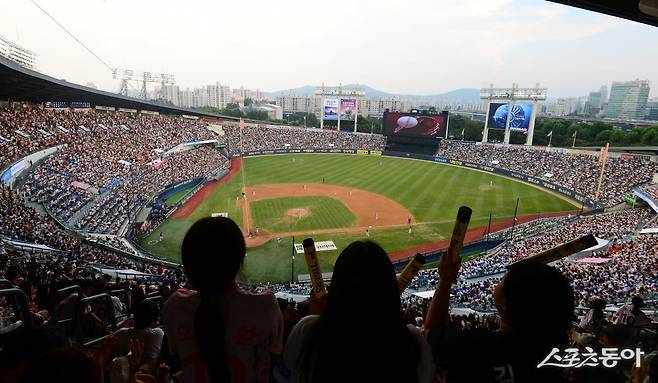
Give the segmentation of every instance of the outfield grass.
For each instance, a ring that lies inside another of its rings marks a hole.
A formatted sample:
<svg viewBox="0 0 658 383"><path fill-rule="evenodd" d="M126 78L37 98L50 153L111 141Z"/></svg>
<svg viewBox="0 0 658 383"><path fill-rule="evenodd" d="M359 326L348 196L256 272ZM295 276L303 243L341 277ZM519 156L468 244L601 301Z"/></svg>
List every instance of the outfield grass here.
<svg viewBox="0 0 658 383"><path fill-rule="evenodd" d="M179 202L181 200L189 193L194 189L191 187L189 188L183 189L173 194L169 197L166 199L166 203L168 206L172 206Z"/></svg>
<svg viewBox="0 0 658 383"><path fill-rule="evenodd" d="M251 202L250 206L254 220L253 226L258 226L266 229L273 233L349 227L356 223L356 217L342 202L334 198L322 196L311 196L307 197L290 197L259 200ZM288 211L295 208L307 210L307 215L300 218L288 215Z"/></svg>
<svg viewBox="0 0 658 383"><path fill-rule="evenodd" d="M578 207L561 198L526 184L484 172L423 161L386 157L341 155L337 154L301 154L252 157L243 159L243 170L212 192L187 220L169 219L157 230L141 242L144 247L157 254L179 261L179 246L186 229L195 221L214 212L228 212L231 218L242 225L242 212L236 201L244 181L247 186L275 183L305 183L322 182L360 189L384 195L406 207L414 216L418 223L410 236L405 228L383 229L372 228L370 238L381 244L388 253L449 238L458 206L465 205L473 208L470 228L486 225L490 214L494 222L513 216L517 198L519 198L518 215L537 214L578 209ZM260 247L249 249L241 279L248 281L279 280L290 279L290 239L284 239L280 245L275 239ZM334 240L339 250L318 253L324 271L329 271L339 252L349 243L366 236L338 233L313 237L317 240ZM278 213L264 213L252 204L252 217L271 215L275 219ZM294 272L306 272L303 257L299 257ZM165 234L162 242L150 244L160 231Z"/></svg>

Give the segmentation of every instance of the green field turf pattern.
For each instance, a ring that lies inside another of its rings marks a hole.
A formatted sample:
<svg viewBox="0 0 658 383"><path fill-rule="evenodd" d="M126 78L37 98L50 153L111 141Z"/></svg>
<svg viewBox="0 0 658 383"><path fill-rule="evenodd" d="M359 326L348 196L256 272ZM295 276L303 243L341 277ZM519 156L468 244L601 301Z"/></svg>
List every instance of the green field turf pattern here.
<svg viewBox="0 0 658 383"><path fill-rule="evenodd" d="M166 204L169 206L173 206L186 196L193 188L187 188L182 190L181 190L173 194L166 199Z"/></svg>
<svg viewBox="0 0 658 383"><path fill-rule="evenodd" d="M494 222L513 216L517 198L519 198L518 215L536 214L572 210L579 207L542 190L523 183L484 172L423 161L387 157L328 154L301 154L251 157L243 159L243 170L210 194L187 220L169 219L140 243L150 251L178 262L180 242L186 229L196 220L215 212L227 212L238 224L242 224L242 212L235 199L240 193L243 177L249 186L274 183L322 183L333 184L361 189L386 196L406 207L414 216L418 223L410 236L406 228L394 229L372 228L370 236L387 251L392 252L446 239L450 236L458 206L465 205L473 208L470 228L487 225L490 212ZM290 246L278 245L275 239L262 246L248 250L249 258L245 261L242 278L249 281L290 280ZM341 233L313 237L317 240L329 239L335 242L339 251L322 252L321 261L325 271L329 271L340 250L352 241L365 238L365 233L355 236ZM298 258L300 266L295 266L295 272L304 272L303 256ZM165 234L162 242L152 243L160 231ZM252 216L263 214L252 208Z"/></svg>
<svg viewBox="0 0 658 383"><path fill-rule="evenodd" d="M251 202L250 206L254 220L253 226L258 226L267 230L272 233L302 231L318 229L342 228L354 226L357 220L353 213L338 199L324 196L311 196L307 197L289 197L259 200ZM289 210L294 208L299 208L307 210L307 215L302 217L294 217L287 214Z"/></svg>

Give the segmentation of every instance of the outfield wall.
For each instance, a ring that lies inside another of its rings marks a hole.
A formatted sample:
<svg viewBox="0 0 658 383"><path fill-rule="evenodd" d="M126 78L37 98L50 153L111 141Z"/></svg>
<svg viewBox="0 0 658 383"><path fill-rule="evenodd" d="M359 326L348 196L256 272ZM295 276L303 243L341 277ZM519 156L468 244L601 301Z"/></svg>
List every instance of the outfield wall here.
<svg viewBox="0 0 658 383"><path fill-rule="evenodd" d="M370 151L366 150L340 149L328 148L330 149L291 149L261 150L244 152L241 156L245 157L263 155L286 154L315 153L327 153L344 154L367 155L381 155L402 158L408 158L428 161L452 165L489 172L498 175L513 178L525 182L533 184L557 193L582 203L584 207L590 208L594 210L603 210L603 206L590 198L573 190L538 178L515 172L502 168L483 165L464 161L456 159L411 153L388 151L383 152L374 150ZM240 155L237 154L232 157L239 157Z"/></svg>

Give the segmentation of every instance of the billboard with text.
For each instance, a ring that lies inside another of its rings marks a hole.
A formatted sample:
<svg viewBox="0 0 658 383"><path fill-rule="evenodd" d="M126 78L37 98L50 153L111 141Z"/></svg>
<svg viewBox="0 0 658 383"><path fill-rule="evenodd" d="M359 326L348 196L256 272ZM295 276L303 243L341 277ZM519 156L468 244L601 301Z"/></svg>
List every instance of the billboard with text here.
<svg viewBox="0 0 658 383"><path fill-rule="evenodd" d="M341 120L345 120L352 121L355 119L356 111L356 99L340 99L340 116Z"/></svg>
<svg viewBox="0 0 658 383"><path fill-rule="evenodd" d="M323 120L338 120L339 108L339 99L332 98L324 99L323 106Z"/></svg>

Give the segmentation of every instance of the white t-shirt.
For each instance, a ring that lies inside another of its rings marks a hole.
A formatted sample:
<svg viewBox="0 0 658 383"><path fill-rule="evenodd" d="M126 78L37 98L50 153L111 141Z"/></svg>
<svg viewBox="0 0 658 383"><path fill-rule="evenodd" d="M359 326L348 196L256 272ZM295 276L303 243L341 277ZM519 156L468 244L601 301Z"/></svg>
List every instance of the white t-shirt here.
<svg viewBox="0 0 658 383"><path fill-rule="evenodd" d="M129 340L134 339L141 340L144 344L144 352L142 358L141 363L148 363L153 364L157 362L159 357L164 335L164 331L158 327L142 329L134 328L121 328L114 333L114 346L127 351L129 344Z"/></svg>
<svg viewBox="0 0 658 383"><path fill-rule="evenodd" d="M637 315L633 313L633 304L625 304L616 312L617 319L615 324L625 325L632 326L645 326L650 324L650 321L641 310Z"/></svg>
<svg viewBox="0 0 658 383"><path fill-rule="evenodd" d="M299 382L299 378L297 366L297 359L301 351L304 341L313 325L318 319L318 315L308 315L300 320L293 328L286 342L282 360L277 366L274 371L274 377L280 383L295 383ZM412 325L407 325L407 327L420 346L420 359L418 363L417 374L419 383L432 382L435 369L431 349L425 338L419 329Z"/></svg>
<svg viewBox="0 0 658 383"><path fill-rule="evenodd" d="M249 382L268 382L271 362L270 354L281 354L283 347L283 323L281 311L274 295L269 292L256 295L241 290L236 286L222 295L219 300L224 317L224 323L226 331L226 347L228 358L227 362L231 371L232 381L236 383ZM194 327L194 317L201 298L197 291L182 289L176 292L164 303L162 317L168 336L169 351L173 354L180 356L185 383L207 383L209 379L204 363L197 351Z"/></svg>

